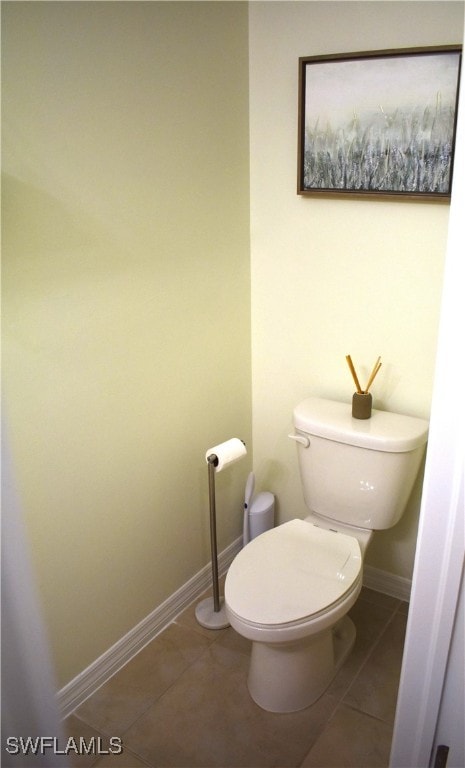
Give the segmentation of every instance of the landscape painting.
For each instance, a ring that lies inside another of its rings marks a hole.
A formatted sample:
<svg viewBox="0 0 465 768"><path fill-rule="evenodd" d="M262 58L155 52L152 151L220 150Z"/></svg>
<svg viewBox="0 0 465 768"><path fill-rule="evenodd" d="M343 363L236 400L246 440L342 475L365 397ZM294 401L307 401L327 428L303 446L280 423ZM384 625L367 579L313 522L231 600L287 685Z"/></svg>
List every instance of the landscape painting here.
<svg viewBox="0 0 465 768"><path fill-rule="evenodd" d="M462 49L456 45L438 49L416 49L300 58L299 63L299 129L298 194L369 195L449 200L452 185L456 115Z"/></svg>

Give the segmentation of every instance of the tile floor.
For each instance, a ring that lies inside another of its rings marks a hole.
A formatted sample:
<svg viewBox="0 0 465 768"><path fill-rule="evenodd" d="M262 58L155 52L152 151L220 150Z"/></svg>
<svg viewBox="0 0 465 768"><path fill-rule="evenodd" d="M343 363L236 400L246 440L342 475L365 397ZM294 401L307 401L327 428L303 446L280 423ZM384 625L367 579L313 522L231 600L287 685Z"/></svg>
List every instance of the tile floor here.
<svg viewBox="0 0 465 768"><path fill-rule="evenodd" d="M93 737L122 737L123 753L102 756L82 755L73 758L75 768L153 768L173 766L179 768L382 768L388 766L390 746L406 624L408 605L396 599L364 588L350 614L357 628L357 639L352 653L325 694L312 706L301 712L281 715L265 712L251 700L246 687L249 644L231 628L215 631L203 629L195 620L195 604L190 607L72 714L66 721L67 735L88 740Z"/></svg>

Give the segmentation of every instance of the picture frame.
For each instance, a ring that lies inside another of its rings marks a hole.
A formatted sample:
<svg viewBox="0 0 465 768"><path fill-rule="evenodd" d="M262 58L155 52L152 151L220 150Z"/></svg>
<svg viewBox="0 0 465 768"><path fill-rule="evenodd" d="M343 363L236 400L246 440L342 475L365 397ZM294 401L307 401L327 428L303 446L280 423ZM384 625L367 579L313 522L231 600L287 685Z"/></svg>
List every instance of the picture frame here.
<svg viewBox="0 0 465 768"><path fill-rule="evenodd" d="M303 57L299 58L298 171L297 194L305 196L322 196L338 198L368 198L449 201L452 187L457 108L461 66L462 48L459 44L440 47L402 49Z"/></svg>

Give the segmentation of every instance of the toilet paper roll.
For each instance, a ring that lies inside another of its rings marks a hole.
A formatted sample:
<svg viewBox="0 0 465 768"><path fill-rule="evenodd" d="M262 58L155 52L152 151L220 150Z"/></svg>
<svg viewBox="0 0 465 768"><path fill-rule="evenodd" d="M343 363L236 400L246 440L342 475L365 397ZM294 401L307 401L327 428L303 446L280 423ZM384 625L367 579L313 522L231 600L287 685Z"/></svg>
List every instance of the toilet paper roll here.
<svg viewBox="0 0 465 768"><path fill-rule="evenodd" d="M242 440L236 438L232 438L206 451L205 458L208 463L208 457L213 454L217 456L218 462L215 468L217 473L226 467L243 457L247 452L246 447Z"/></svg>

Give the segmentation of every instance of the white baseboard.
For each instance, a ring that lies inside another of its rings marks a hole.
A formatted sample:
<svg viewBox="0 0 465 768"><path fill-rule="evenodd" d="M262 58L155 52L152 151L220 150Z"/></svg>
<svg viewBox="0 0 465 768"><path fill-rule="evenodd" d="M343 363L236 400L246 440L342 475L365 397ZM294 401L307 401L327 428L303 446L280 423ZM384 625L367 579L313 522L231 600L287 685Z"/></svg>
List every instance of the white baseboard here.
<svg viewBox="0 0 465 768"><path fill-rule="evenodd" d="M185 584L78 675L59 691L57 695L60 711L64 719L70 714L133 657L158 634L166 628L174 619L211 585L212 581L211 563L209 563ZM221 575L225 572L242 546L242 535L218 555L218 570Z"/></svg>
<svg viewBox="0 0 465 768"><path fill-rule="evenodd" d="M211 564L208 564L185 584L83 671L59 691L57 695L60 711L64 718L70 714L133 657L158 634L162 631L206 589L211 585ZM365 587L381 592L399 599L408 601L410 596L411 580L365 565L363 583ZM220 575L225 572L243 544L241 536L218 555L218 568Z"/></svg>
<svg viewBox="0 0 465 768"><path fill-rule="evenodd" d="M363 586L368 588L391 596L401 600L409 602L411 589L411 580L367 565L365 565L364 569Z"/></svg>

